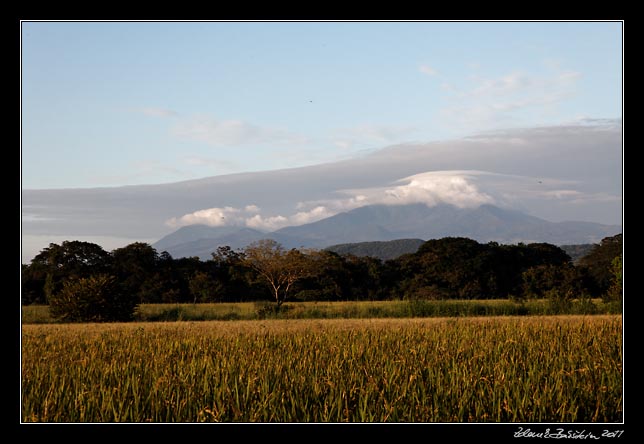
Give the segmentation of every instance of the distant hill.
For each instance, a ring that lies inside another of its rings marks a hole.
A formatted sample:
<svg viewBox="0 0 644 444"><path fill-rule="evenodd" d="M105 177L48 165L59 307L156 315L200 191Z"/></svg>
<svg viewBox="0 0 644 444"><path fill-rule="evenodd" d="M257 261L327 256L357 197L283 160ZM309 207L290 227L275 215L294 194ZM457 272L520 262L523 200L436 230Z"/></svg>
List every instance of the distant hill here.
<svg viewBox="0 0 644 444"><path fill-rule="evenodd" d="M158 252L167 251L173 258L190 257L197 257L202 260L209 260L218 247L227 246L235 250L243 249L252 242L268 238L274 239L286 248L299 248L308 247L310 243L308 239L300 239L286 234L268 233L245 227L211 227L203 225L189 225L181 228L156 242L152 245Z"/></svg>
<svg viewBox="0 0 644 444"><path fill-rule="evenodd" d="M394 259L404 254L415 253L418 249L425 241L421 239L399 239L388 241L378 241L340 244L327 247L325 250L334 252L342 255L349 254L361 257L366 256L378 258L384 260Z"/></svg>
<svg viewBox="0 0 644 444"><path fill-rule="evenodd" d="M309 224L284 228L273 233L310 240L311 246L322 248L335 244L402 239L437 239L449 236L460 236L483 242L515 243L546 242L557 245L599 242L602 238L621 232L621 227L585 222L552 222L512 210L504 209L491 205L484 205L474 208L460 208L452 205L442 204L431 207L421 204L392 206L382 205L365 206Z"/></svg>
<svg viewBox="0 0 644 444"><path fill-rule="evenodd" d="M357 256L367 256L379 258L383 260L387 260L396 258L404 254L415 253L418 249L425 241L421 239L399 239L390 241L379 241L352 243L333 245L323 249L340 254L349 254ZM592 251L594 247L599 244L584 244L560 245L560 248L566 252L571 258L574 264Z"/></svg>
<svg viewBox="0 0 644 444"><path fill-rule="evenodd" d="M564 245L560 245L560 249L561 248L570 256L572 260L575 264L582 258L588 254L597 244L593 243L589 243L587 244Z"/></svg>
<svg viewBox="0 0 644 444"><path fill-rule="evenodd" d="M240 249L253 242L265 237L265 233L253 229L236 227L236 231L221 235L217 235L217 231L213 232L213 237L207 237L199 238L198 235L208 235L208 233L200 229L194 235L187 230L185 234L188 241L176 244L170 244L164 239L152 245L158 251L166 251L171 254L173 258L188 257L197 257L202 260L206 260L211 259L213 253L221 246L229 246L234 249ZM164 249L159 245L166 245ZM190 226L182 228L187 229L191 227Z"/></svg>
<svg viewBox="0 0 644 444"><path fill-rule="evenodd" d="M585 222L551 222L516 211L485 205L475 208L462 208L445 204L429 207L423 204L412 204L395 206L377 205L365 206L315 222L298 226L291 226L269 233L241 227L207 227L200 225L186 226L163 238L153 245L158 251L167 251L174 257L196 256L207 260L218 246L229 246L234 249L243 248L251 242L264 238L271 238L287 248L323 248L345 244L381 241L433 239L454 236L465 237L481 242L496 242L506 244L544 242L560 245L597 243L604 238L621 232L621 227Z"/></svg>
<svg viewBox="0 0 644 444"><path fill-rule="evenodd" d="M157 251L162 251L183 245L189 249L188 244L198 248L195 242L218 239L236 233L240 231L240 227L229 226L225 227L214 227L198 224L185 226L162 238L153 245ZM262 234L258 230L257 234Z"/></svg>

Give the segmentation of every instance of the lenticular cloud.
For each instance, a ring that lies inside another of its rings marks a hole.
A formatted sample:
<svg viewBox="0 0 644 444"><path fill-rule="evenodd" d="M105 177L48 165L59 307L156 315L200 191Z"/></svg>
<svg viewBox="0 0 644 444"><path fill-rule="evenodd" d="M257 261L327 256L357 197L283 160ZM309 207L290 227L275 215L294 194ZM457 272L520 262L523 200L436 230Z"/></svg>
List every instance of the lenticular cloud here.
<svg viewBox="0 0 644 444"><path fill-rule="evenodd" d="M241 226L270 231L289 226L294 226L314 222L342 212L368 205L401 205L421 203L431 207L441 203L453 205L460 208L473 207L496 202L493 197L481 191L474 183L477 176L484 173L472 171L440 171L419 174L402 179L394 183L401 185L337 192L349 197L317 201L299 202L296 206L299 211L287 216L281 215L263 215L260 208L255 205L248 205L243 208L225 207L221 208L217 207L200 210L166 221L167 226L176 227L197 224L212 226Z"/></svg>
<svg viewBox="0 0 644 444"><path fill-rule="evenodd" d="M495 202L491 196L479 190L477 186L472 183L473 175L466 172L441 171L422 173L398 181L407 183L386 190L379 203L393 205L421 203L430 206L434 206L441 203L454 205L460 208L475 207L485 204L491 204Z"/></svg>
<svg viewBox="0 0 644 444"><path fill-rule="evenodd" d="M214 227L227 226L244 225L247 218L251 215L259 212L261 210L255 205L249 205L242 209L228 206L223 208L215 207L206 209L198 210L192 213L186 214L178 218L172 218L166 221L166 225L177 228L183 226L200 224Z"/></svg>

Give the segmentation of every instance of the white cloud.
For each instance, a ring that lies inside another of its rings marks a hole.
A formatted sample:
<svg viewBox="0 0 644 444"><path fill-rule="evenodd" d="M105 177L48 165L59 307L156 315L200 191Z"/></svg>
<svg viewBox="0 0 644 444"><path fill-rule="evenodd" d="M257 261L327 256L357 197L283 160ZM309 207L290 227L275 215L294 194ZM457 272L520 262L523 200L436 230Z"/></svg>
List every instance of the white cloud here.
<svg viewBox="0 0 644 444"><path fill-rule="evenodd" d="M535 84L535 79L532 78L521 72L513 72L496 79L481 79L478 86L473 89L462 94L466 97L499 96L503 96L522 90L529 88Z"/></svg>
<svg viewBox="0 0 644 444"><path fill-rule="evenodd" d="M145 107L137 110L147 116L156 117L160 117L165 118L178 116L178 112L169 109L156 107Z"/></svg>
<svg viewBox="0 0 644 444"><path fill-rule="evenodd" d="M573 83L580 79L582 77L581 73L573 71L562 71L564 72L560 72L557 78L558 82L563 84L568 83Z"/></svg>
<svg viewBox="0 0 644 444"><path fill-rule="evenodd" d="M239 120L219 120L207 115L197 115L184 120L176 124L171 130L172 136L203 142L215 146L236 146L254 144L281 143L303 143L304 138L284 130L264 127Z"/></svg>
<svg viewBox="0 0 644 444"><path fill-rule="evenodd" d="M350 197L346 198L309 202L309 205L324 206L330 214L353 209L367 205L402 205L420 203L431 206L443 203L454 205L460 207L473 207L488 203L495 203L495 199L490 195L481 191L475 183L477 176L484 173L473 171L433 171L410 176L396 181L393 186L383 187L375 187L341 191ZM298 207L303 208L307 206L307 202L301 202Z"/></svg>
<svg viewBox="0 0 644 444"><path fill-rule="evenodd" d="M227 206L222 208L215 207L206 209L198 210L192 213L186 214L178 218L172 218L166 221L166 225L175 228L190 225L201 224L214 227L234 225L239 225L244 222L243 214L243 210Z"/></svg>
<svg viewBox="0 0 644 444"><path fill-rule="evenodd" d="M318 205L311 210L299 212L295 214L289 218L289 222L293 225L301 225L317 221L337 214L337 212L330 209L322 205Z"/></svg>
<svg viewBox="0 0 644 444"><path fill-rule="evenodd" d="M576 190L562 189L564 190L553 190L542 193L542 197L549 199L554 199L562 201L572 204L583 204L607 202L620 202L623 197L606 193L586 193Z"/></svg>
<svg viewBox="0 0 644 444"><path fill-rule="evenodd" d="M367 205L401 205L419 203L432 206L442 203L454 205L463 208L496 203L495 198L490 195L479 190L478 186L473 183L477 175L484 173L463 171L439 171L424 173L408 177L395 182L398 185L387 187L377 187L339 191L348 197L332 199L300 202L296 205L297 209L303 210L282 220L283 226L294 225L300 225L317 221L334 215L343 212Z"/></svg>
<svg viewBox="0 0 644 444"><path fill-rule="evenodd" d="M229 206L223 207L216 207L198 210L179 217L175 217L167 220L166 225L173 228L178 228L184 226L199 224L216 227L231 226L248 227L263 230L272 231L292 224L292 220L303 220L304 215L299 213L293 216L293 219L279 215L273 216L262 216L260 208L256 205L251 204L242 208L238 208Z"/></svg>
<svg viewBox="0 0 644 444"><path fill-rule="evenodd" d="M592 202L621 202L621 196L604 193L587 193L571 188L584 185L575 181L563 180L550 178L513 175L474 170L447 170L422 173L401 179L386 187L376 187L337 191L347 197L333 199L298 202L297 208L304 211L298 214L312 216L310 221L303 217L288 217L289 225L306 223L366 205L401 205L421 203L430 206L441 204L448 204L463 208L488 204L525 210L525 203L538 201L547 202L557 201L573 204L584 204ZM516 143L521 146L524 141L520 140Z"/></svg>
<svg viewBox="0 0 644 444"><path fill-rule="evenodd" d="M322 214L324 210L326 217L331 216L340 212L347 211L376 202L366 195L360 193L365 192L375 194L382 194L382 190L377 188L368 188L370 189L352 190L347 190L337 191L337 193L351 196L347 197L330 199L316 200L298 202L296 208L302 210L307 210L297 214L305 214L313 216L315 214Z"/></svg>
<svg viewBox="0 0 644 444"><path fill-rule="evenodd" d="M564 199L577 198L583 194L576 190L563 189L561 190L554 190L543 192L543 196L547 198L552 198L562 200Z"/></svg>
<svg viewBox="0 0 644 444"><path fill-rule="evenodd" d="M421 203L432 206L442 203L454 205L462 208L494 203L494 199L489 195L480 191L471 181L467 174L445 171L447 172L430 172L412 176L401 181L407 184L387 189L381 203L388 204L404 204Z"/></svg>
<svg viewBox="0 0 644 444"><path fill-rule="evenodd" d="M473 173L457 171L427 172L396 181L401 185L382 188L369 188L344 192L348 197L318 201L299 202L296 206L300 211L288 216L280 215L262 215L259 207L255 205L248 205L243 208L225 207L221 208L217 207L199 210L167 221L167 225L175 228L186 225L201 224L212 226L241 226L270 231L285 227L306 224L330 217L336 214L363 206L376 204L397 205L420 203L432 206L442 203L451 204L460 207L473 207L488 203L494 203L494 199L489 195L480 191L477 186L472 183Z"/></svg>
<svg viewBox="0 0 644 444"><path fill-rule="evenodd" d="M387 125L365 124L347 128L342 128L338 129L333 132L334 145L345 150L356 146L377 145L383 145L401 142L409 138L409 136L419 129L409 125Z"/></svg>
<svg viewBox="0 0 644 444"><path fill-rule="evenodd" d="M345 140L337 140L332 143L335 145L335 146L344 150L351 148L353 144L352 143L351 141Z"/></svg>
<svg viewBox="0 0 644 444"><path fill-rule="evenodd" d="M419 71L422 73L427 75L432 76L438 75L438 71L432 67L426 64L424 64L419 67Z"/></svg>
<svg viewBox="0 0 644 444"><path fill-rule="evenodd" d="M263 217L258 214L246 219L245 220L245 225L249 227L262 230L273 231L278 229L289 225L289 219L281 215L268 217Z"/></svg>
<svg viewBox="0 0 644 444"><path fill-rule="evenodd" d="M201 167L202 166L215 168L228 169L235 169L240 167L236 163L225 159L216 159L207 157L197 156L190 156L183 158L183 162L188 165L193 166Z"/></svg>
<svg viewBox="0 0 644 444"><path fill-rule="evenodd" d="M444 107L440 113L443 119L451 126L461 127L470 131L505 126L511 126L524 120L529 121L540 120L546 115L555 115L557 105L575 94L576 85L582 74L576 71L563 69L556 65L546 74L531 74L520 71L513 71L498 77L490 78L474 75L469 78L471 84L459 87L451 83L441 89L450 93L450 104Z"/></svg>
<svg viewBox="0 0 644 444"><path fill-rule="evenodd" d="M456 90L454 86L451 83L447 82L442 82L440 85L440 89L444 91L451 92L455 92Z"/></svg>
<svg viewBox="0 0 644 444"><path fill-rule="evenodd" d="M312 209L307 211L301 211L287 217L282 215L277 215L265 216L261 214L261 209L255 205L248 205L243 208L227 207L221 208L217 207L199 210L189 213L177 218L172 218L166 221L166 225L175 228L190 225L200 224L217 227L224 226L243 226L260 230L273 231L286 226L296 225L300 225L316 221L333 215L337 213L323 206L319 205Z"/></svg>

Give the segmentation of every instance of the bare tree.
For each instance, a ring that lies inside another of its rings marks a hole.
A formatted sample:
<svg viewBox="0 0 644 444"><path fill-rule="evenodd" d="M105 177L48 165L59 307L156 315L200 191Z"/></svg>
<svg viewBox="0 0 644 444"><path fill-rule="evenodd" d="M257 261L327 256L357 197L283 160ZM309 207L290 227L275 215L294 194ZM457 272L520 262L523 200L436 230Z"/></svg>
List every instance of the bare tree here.
<svg viewBox="0 0 644 444"><path fill-rule="evenodd" d="M297 249L285 250L281 244L271 239L266 239L251 243L244 251L244 263L253 269L269 284L278 307L287 299L294 283L312 273L311 258Z"/></svg>

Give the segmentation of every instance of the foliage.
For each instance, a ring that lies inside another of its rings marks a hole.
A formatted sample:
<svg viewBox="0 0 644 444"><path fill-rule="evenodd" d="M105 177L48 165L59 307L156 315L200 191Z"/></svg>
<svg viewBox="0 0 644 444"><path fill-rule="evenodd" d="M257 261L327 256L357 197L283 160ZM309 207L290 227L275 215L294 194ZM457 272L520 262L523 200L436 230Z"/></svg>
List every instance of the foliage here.
<svg viewBox="0 0 644 444"><path fill-rule="evenodd" d="M532 267L522 273L524 295L529 298L536 298L551 297L556 294L556 298L563 299L571 299L576 297L585 296L584 280L580 271L570 264L558 265L545 264Z"/></svg>
<svg viewBox="0 0 644 444"><path fill-rule="evenodd" d="M64 280L108 273L116 278L124 291L141 304L226 302L257 301L266 299L268 291L278 306L287 301L346 301L476 299L543 297L550 290L569 298L606 296L615 279L611 264L598 266L601 261L585 258L586 265L574 265L565 251L554 245L542 243L503 245L493 242L483 244L468 238L452 237L427 241L415 252L384 261L374 257L322 251L287 249L270 239L249 245L245 250L235 251L228 247L219 247L209 260L203 261L196 258L173 258L166 252L159 253L150 245L138 242L107 252L97 245L76 241L51 244L21 270L22 304L47 304L52 295L61 291ZM598 275L605 272L609 277L606 283L600 285ZM615 243L607 239L601 243L603 249Z"/></svg>
<svg viewBox="0 0 644 444"><path fill-rule="evenodd" d="M605 299L609 301L621 301L623 296L623 275L622 254L614 258L611 265L612 276L612 280L611 284L609 288Z"/></svg>
<svg viewBox="0 0 644 444"><path fill-rule="evenodd" d="M63 288L50 298L50 310L53 317L68 322L95 322L128 321L132 319L136 306L136 300L126 293L118 283L115 277L103 274L98 274L86 278L80 277L70 277L63 284Z"/></svg>
<svg viewBox="0 0 644 444"><path fill-rule="evenodd" d="M155 249L146 243L136 242L123 247L113 250L111 254L113 261L112 273L118 278L125 291L134 296L141 303L156 301L161 299L160 294L156 294L160 291L159 285L161 276L156 272L160 265L160 259Z"/></svg>
<svg viewBox="0 0 644 444"><path fill-rule="evenodd" d="M243 252L235 251L226 245L225 247L218 247L216 251L212 253L212 259L205 264L205 268L212 273L213 278L217 283L217 299L221 301L231 302L236 301L256 299L263 296L263 291L260 292L257 286L252 285L253 281L253 271L244 264L244 256Z"/></svg>
<svg viewBox="0 0 644 444"><path fill-rule="evenodd" d="M196 271L190 279L189 284L190 293L193 295L193 303L202 302L212 302L217 300L216 295L221 292L220 284L211 278L208 273L200 271Z"/></svg>
<svg viewBox="0 0 644 444"><path fill-rule="evenodd" d="M64 281L69 278L87 277L93 274L107 272L111 266L110 254L98 245L89 242L75 241L63 241L61 245L52 243L35 256L28 268L23 270L23 283L30 291L27 297L30 302L43 301L47 302L54 294L61 290ZM42 284L42 291L37 290L30 278ZM27 296L23 292L23 299Z"/></svg>
<svg viewBox="0 0 644 444"><path fill-rule="evenodd" d="M45 287L49 281L48 287L51 288L52 284L52 276L47 272L47 268L37 263L33 263L29 265L25 264L21 264L21 293L22 305L37 304L47 304L47 299L45 295ZM51 289L47 292L51 294Z"/></svg>
<svg viewBox="0 0 644 444"><path fill-rule="evenodd" d="M261 278L270 286L274 299L278 306L286 301L295 283L312 273L313 267L312 258L295 249L286 250L278 243L273 240L267 239L251 243L244 251L243 263L258 273Z"/></svg>
<svg viewBox="0 0 644 444"><path fill-rule="evenodd" d="M623 253L623 237L621 233L614 236L606 237L587 254L578 261L578 266L587 270L594 282L595 286L594 295L599 296L607 293L612 283L614 274L613 271L613 260Z"/></svg>
<svg viewBox="0 0 644 444"><path fill-rule="evenodd" d="M414 299L426 295L430 298L450 297L460 299L508 297L512 294L520 293L522 289L522 273L531 267L548 264L554 266L563 266L569 263L570 259L563 251L554 245L538 243L526 245L501 245L494 243L482 244L468 238L444 238L428 241L414 254L401 256L397 261L390 261L391 266L399 277L398 292L406 298Z"/></svg>

